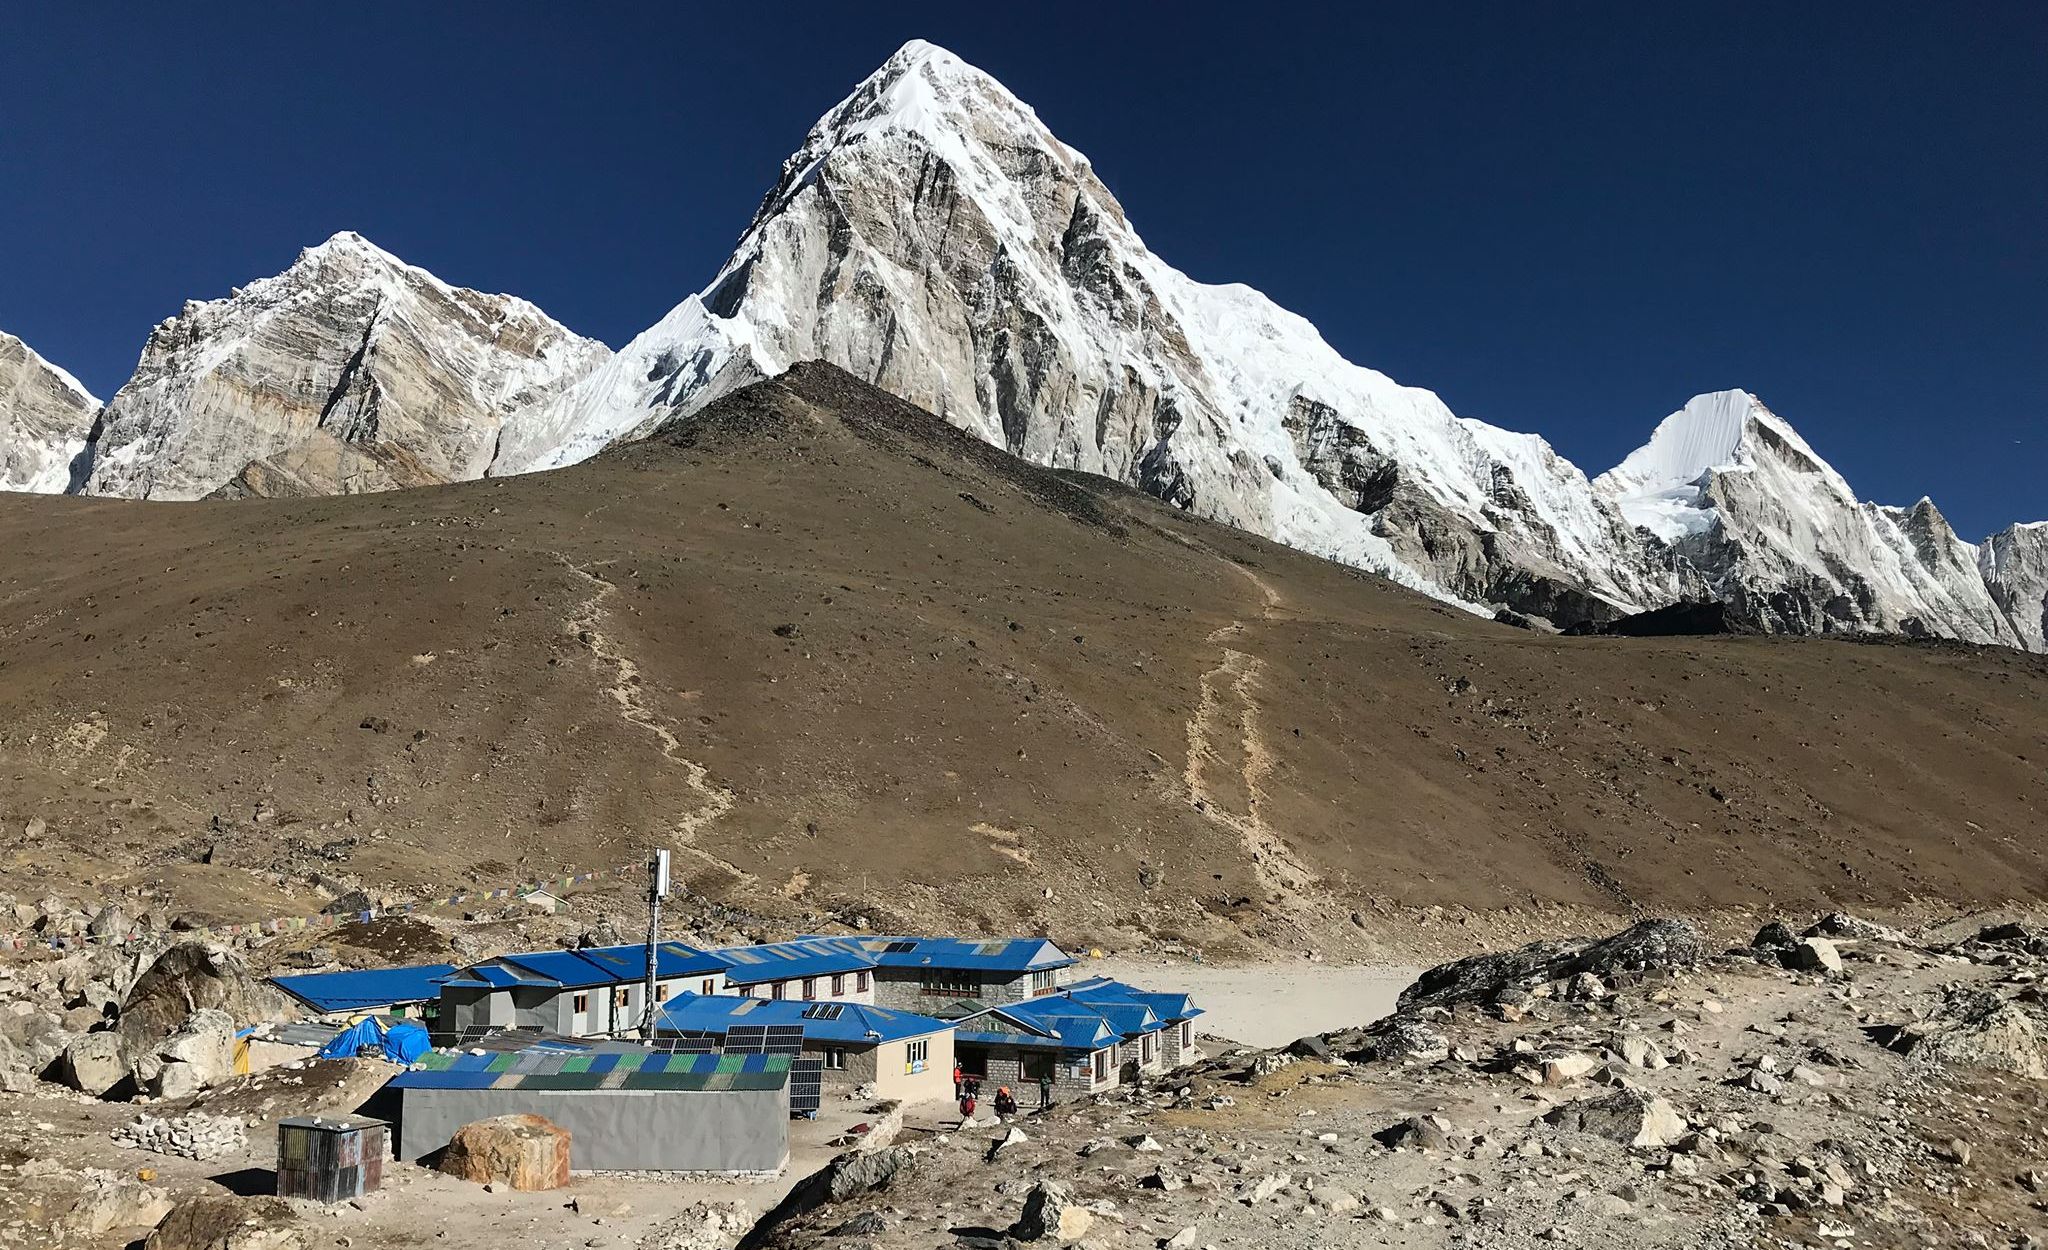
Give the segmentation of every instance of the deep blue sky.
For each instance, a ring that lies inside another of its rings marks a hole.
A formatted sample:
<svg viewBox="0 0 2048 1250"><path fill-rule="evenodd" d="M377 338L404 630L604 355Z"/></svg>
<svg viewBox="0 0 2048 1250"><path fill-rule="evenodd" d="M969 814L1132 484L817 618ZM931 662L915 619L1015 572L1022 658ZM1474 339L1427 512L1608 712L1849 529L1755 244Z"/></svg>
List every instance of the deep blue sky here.
<svg viewBox="0 0 2048 1250"><path fill-rule="evenodd" d="M1457 412L1541 433L1591 473L1609 466L1695 391L1746 386L1791 420L1866 496L1903 503L1931 493L1967 538L2048 509L2048 5L1530 5L1409 6L1345 14L1267 4L1129 6L1082 5L282 4L8 4L0 16L0 323L108 397L127 377L149 326L181 305L284 267L299 248L349 227L454 283L526 295L572 328L620 345L709 278L808 125L907 37L940 42L1002 79L1095 164L1155 251L1200 279L1248 282L1312 320L1351 358L1442 393Z"/></svg>

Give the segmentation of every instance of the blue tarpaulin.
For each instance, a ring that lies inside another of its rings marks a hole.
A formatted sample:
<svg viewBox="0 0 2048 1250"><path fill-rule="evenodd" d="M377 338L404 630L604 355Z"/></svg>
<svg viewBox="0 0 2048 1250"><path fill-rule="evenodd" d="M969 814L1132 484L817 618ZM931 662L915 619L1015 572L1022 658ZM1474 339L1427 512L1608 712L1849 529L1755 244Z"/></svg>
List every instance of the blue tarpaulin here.
<svg viewBox="0 0 2048 1250"><path fill-rule="evenodd" d="M368 1051L379 1051L386 1059L410 1065L432 1048L426 1029L409 1021L368 1016L347 1027L319 1051L319 1057L328 1059L351 1058Z"/></svg>

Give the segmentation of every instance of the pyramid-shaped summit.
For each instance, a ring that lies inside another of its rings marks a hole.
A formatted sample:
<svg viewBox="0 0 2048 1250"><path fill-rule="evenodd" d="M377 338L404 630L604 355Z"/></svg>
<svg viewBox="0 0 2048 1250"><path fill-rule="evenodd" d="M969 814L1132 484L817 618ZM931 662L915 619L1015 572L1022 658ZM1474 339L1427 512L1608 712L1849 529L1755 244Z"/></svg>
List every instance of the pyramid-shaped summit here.
<svg viewBox="0 0 2048 1250"><path fill-rule="evenodd" d="M1566 625L1603 621L1693 597L1726 601L1745 624L1787 632L1923 634L2042 647L2047 609L2027 529L1980 549L1955 537L1936 510L1868 505L1790 426L1745 390L1703 394L1666 420L1643 448L1594 482L1540 438L1454 415L1438 397L1347 361L1308 323L1246 286L1197 283L1152 253L1092 166L995 78L934 44L912 40L823 115L782 165L731 255L705 285L616 354L567 330L521 299L457 288L346 231L305 252L284 273L183 311L153 331L134 379L97 416L66 413L55 436L8 435L12 484L154 498L364 491L562 467L691 415L719 396L812 359L831 363L1033 463L1114 477L1176 506L1366 570L1471 610Z"/></svg>

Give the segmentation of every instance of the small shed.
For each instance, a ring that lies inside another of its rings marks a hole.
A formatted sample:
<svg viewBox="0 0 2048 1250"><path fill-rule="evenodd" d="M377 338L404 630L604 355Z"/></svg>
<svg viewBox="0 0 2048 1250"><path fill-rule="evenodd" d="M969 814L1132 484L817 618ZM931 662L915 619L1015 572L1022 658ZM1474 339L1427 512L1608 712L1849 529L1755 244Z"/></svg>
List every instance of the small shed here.
<svg viewBox="0 0 2048 1250"><path fill-rule="evenodd" d="M537 1114L569 1132L574 1142L572 1161L577 1171L667 1171L721 1174L763 1174L778 1171L787 1163L790 1061L787 1056L682 1054L622 1050L571 1054L537 1048L520 1053L429 1053L415 1070L401 1074L385 1086L399 1096L398 1157L415 1161L441 1148L466 1124L507 1114Z"/></svg>
<svg viewBox="0 0 2048 1250"><path fill-rule="evenodd" d="M356 1116L299 1116L279 1121L276 1192L279 1197L310 1199L330 1204L361 1196L380 1188L384 1161L388 1151L388 1124L382 1120Z"/></svg>

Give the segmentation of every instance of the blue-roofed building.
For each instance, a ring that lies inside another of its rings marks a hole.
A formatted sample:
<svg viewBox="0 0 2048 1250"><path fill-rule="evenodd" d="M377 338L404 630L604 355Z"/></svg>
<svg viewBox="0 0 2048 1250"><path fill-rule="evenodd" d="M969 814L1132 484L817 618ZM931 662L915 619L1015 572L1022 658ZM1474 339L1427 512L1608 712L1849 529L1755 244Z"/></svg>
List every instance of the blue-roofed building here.
<svg viewBox="0 0 2048 1250"><path fill-rule="evenodd" d="M434 1012L421 1009L438 1007L442 979L456 971L452 964L427 964L369 970L354 970L270 978L272 983L319 1016L336 1018L366 1013L406 1016L418 1014L430 1020Z"/></svg>
<svg viewBox="0 0 2048 1250"><path fill-rule="evenodd" d="M858 939L838 937L811 937L794 941L723 948L715 954L727 964L725 980L732 993L769 1000L874 1002L875 957Z"/></svg>
<svg viewBox="0 0 2048 1250"><path fill-rule="evenodd" d="M953 1024L928 1016L860 1003L713 995L685 995L670 1001L657 1021L656 1034L708 1041L725 1048L734 1029L772 1029L785 1036L800 1035L803 1056L820 1060L827 1087L872 1084L878 1096L908 1103L946 1100L953 1096L952 1072L954 1064Z"/></svg>
<svg viewBox="0 0 2048 1250"><path fill-rule="evenodd" d="M1196 1059L1191 1021L1203 1013L1186 994L1145 991L1107 978L1091 978L1043 995L1007 1003L963 1002L954 1016L956 1053L964 1073L979 1078L988 1089L1008 1085L1024 1105L1093 1094L1146 1074L1162 1072Z"/></svg>
<svg viewBox="0 0 2048 1250"><path fill-rule="evenodd" d="M875 959L875 1002L887 1007L939 1013L948 1005L969 999L989 1004L1015 1002L1056 992L1076 960L1056 945L1042 938L975 939L897 936L863 938L860 943Z"/></svg>
<svg viewBox="0 0 2048 1250"><path fill-rule="evenodd" d="M636 944L597 948L528 952L503 955L452 971L440 981L440 1012L434 1030L438 1040L456 1039L474 1031L508 1028L533 1029L572 1037L601 1036L637 1029L643 1013L646 975L646 946ZM683 943L663 942L656 948L657 1004L684 992L714 994L723 988L726 959Z"/></svg>
<svg viewBox="0 0 2048 1250"><path fill-rule="evenodd" d="M1039 938L980 939L898 936L810 936L793 941L724 948L715 954L728 962L727 983L734 992L757 998L871 1003L899 1010L932 1013L958 1001L1006 1002L1057 991L1075 960L1052 942Z"/></svg>

